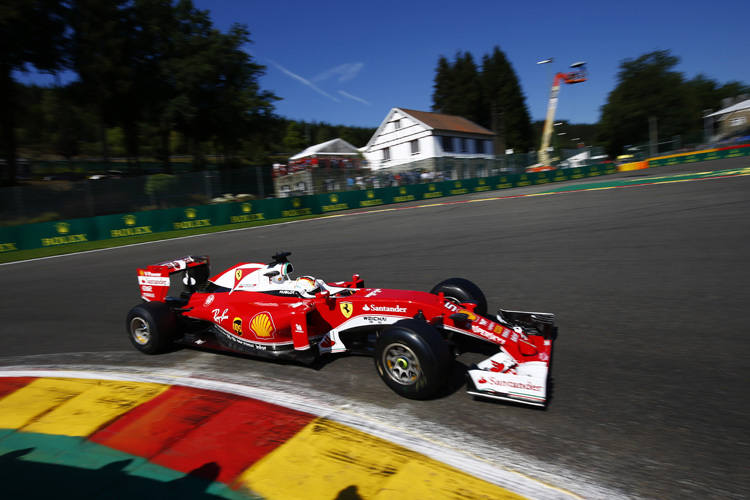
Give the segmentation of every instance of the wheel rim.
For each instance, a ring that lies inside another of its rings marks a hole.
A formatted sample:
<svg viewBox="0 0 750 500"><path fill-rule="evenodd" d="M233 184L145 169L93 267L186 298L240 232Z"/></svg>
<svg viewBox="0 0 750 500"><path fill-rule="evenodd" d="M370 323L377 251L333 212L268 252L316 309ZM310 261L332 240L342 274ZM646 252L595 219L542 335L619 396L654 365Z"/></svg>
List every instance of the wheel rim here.
<svg viewBox="0 0 750 500"><path fill-rule="evenodd" d="M132 337L135 342L140 345L145 345L149 342L151 335L150 337L149 325L143 318L137 317L132 319L130 327Z"/></svg>
<svg viewBox="0 0 750 500"><path fill-rule="evenodd" d="M462 302L461 301L454 297L445 295L444 298L447 301L452 303L456 305L458 305Z"/></svg>
<svg viewBox="0 0 750 500"><path fill-rule="evenodd" d="M411 349L402 344L391 344L384 349L382 357L383 362L386 372L391 379L396 382L403 385L410 385L416 382L422 373L418 358Z"/></svg>

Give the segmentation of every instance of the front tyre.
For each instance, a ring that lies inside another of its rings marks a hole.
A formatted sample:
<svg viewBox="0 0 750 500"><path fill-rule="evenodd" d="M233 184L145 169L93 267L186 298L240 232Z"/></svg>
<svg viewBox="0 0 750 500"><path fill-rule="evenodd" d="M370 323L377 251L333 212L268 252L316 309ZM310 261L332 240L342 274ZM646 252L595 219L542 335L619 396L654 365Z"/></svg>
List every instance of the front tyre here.
<svg viewBox="0 0 750 500"><path fill-rule="evenodd" d="M380 332L374 348L374 358L376 367L381 378L394 392L406 398L419 400L428 398L441 388L451 371L453 360L449 347L437 330L427 323L417 320L403 320L385 328Z"/></svg>
<svg viewBox="0 0 750 500"><path fill-rule="evenodd" d="M146 354L157 354L163 352L176 339L177 323L174 313L169 306L161 302L149 302L133 307L127 315L126 326L130 339L135 348Z"/></svg>
<svg viewBox="0 0 750 500"><path fill-rule="evenodd" d="M476 304L475 313L484 317L487 313L487 301L485 295L477 285L470 281L462 278L449 278L439 283L433 287L430 293L435 294L443 293L446 300L453 302L457 305L461 303L472 303Z"/></svg>

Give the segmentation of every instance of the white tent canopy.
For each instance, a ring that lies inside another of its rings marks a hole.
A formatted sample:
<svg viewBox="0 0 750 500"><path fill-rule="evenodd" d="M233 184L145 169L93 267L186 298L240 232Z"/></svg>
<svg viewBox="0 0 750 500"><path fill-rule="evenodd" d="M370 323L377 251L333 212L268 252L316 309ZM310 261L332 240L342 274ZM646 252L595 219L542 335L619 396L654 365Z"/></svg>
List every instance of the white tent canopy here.
<svg viewBox="0 0 750 500"><path fill-rule="evenodd" d="M359 153L358 149L343 139L338 138L323 143L308 147L303 151L291 157L290 160L291 161L307 158L323 157L328 156L334 157L347 156L357 156Z"/></svg>
<svg viewBox="0 0 750 500"><path fill-rule="evenodd" d="M705 117L710 117L725 115L738 111L750 108L750 100L746 100L735 104L729 107L708 115ZM719 119L725 118L723 116Z"/></svg>

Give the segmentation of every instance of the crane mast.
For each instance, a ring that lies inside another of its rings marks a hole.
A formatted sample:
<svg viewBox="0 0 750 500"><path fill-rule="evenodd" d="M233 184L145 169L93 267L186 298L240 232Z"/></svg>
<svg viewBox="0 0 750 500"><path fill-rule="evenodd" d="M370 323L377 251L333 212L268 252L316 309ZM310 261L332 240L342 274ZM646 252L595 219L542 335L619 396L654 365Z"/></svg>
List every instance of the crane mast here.
<svg viewBox="0 0 750 500"><path fill-rule="evenodd" d="M557 105L560 88L561 84L572 84L586 82L587 76L585 62L578 62L571 65L574 70L567 73L557 73L554 77L552 84L545 122L542 135L542 142L538 154L540 166L549 166L551 162L548 151L553 131L553 126Z"/></svg>

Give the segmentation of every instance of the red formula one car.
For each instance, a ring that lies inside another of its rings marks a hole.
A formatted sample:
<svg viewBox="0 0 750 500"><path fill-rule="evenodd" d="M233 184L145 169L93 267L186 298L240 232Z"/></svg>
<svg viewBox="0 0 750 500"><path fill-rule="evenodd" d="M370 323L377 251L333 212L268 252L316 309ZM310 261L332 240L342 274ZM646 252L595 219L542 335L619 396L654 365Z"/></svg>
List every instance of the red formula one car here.
<svg viewBox="0 0 750 500"><path fill-rule="evenodd" d="M289 251L274 255L272 263L241 263L209 279L209 260L207 256L190 256L137 269L143 303L132 308L127 317L127 330L134 347L147 354L162 352L173 342L278 359L294 359L308 364L324 354L351 352L372 354L379 376L396 393L411 399L427 399L441 388L452 371L455 357L463 352L481 352L489 357L468 369L468 394L541 406L546 404L551 350L556 331L553 314L501 310L495 315L488 315L486 299L481 290L468 280L457 278L446 279L427 292L365 287L358 274L344 282L327 282L308 276L290 279L293 268L288 259ZM182 273L185 290L177 297L168 296L171 275Z"/></svg>

